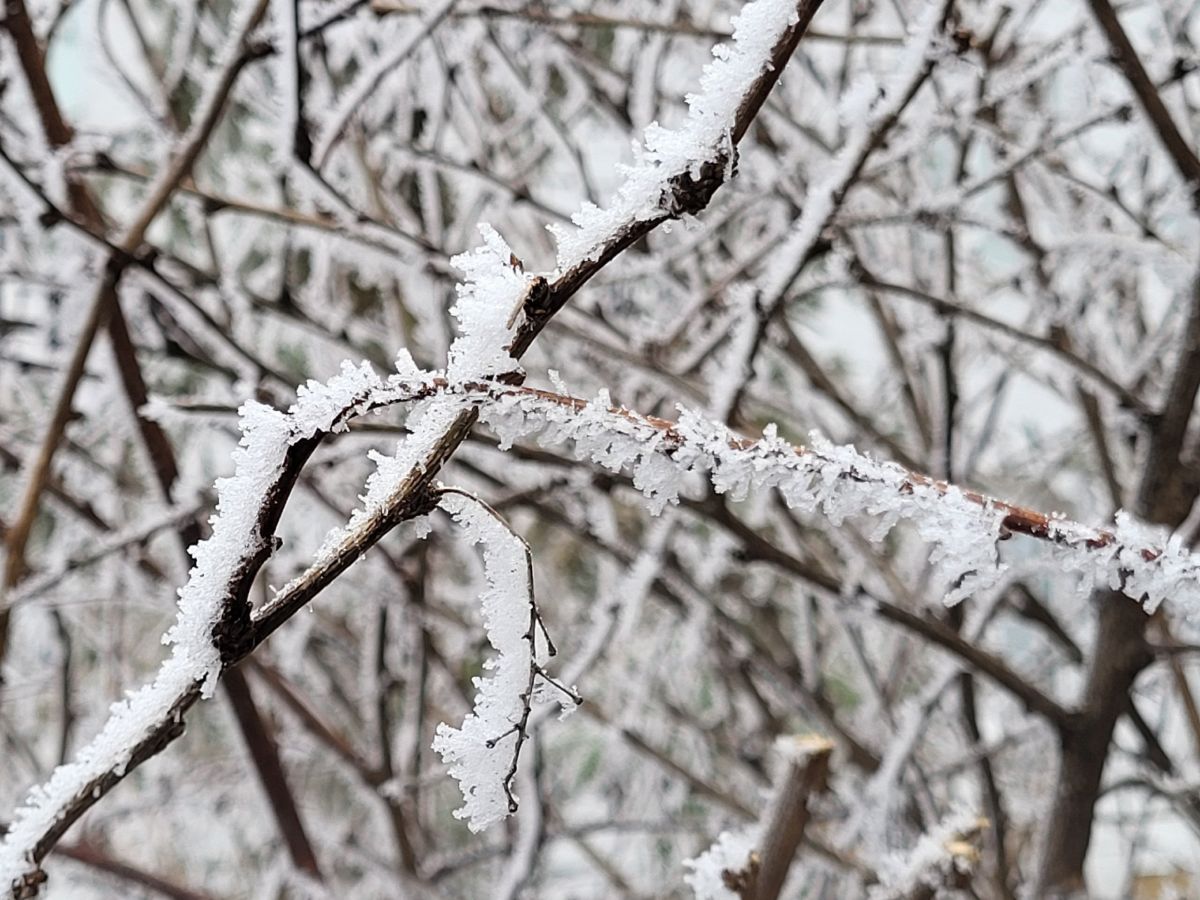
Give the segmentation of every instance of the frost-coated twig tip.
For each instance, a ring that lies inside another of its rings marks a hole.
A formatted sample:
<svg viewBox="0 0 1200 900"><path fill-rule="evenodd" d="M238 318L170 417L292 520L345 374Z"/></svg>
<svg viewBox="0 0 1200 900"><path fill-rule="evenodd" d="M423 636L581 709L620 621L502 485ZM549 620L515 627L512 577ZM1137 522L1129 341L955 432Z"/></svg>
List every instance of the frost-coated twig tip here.
<svg viewBox="0 0 1200 900"><path fill-rule="evenodd" d="M482 597L484 625L488 640L497 655L484 664L487 674L474 680L478 691L472 710L458 729L441 723L433 745L463 790L464 806L454 814L467 819L470 829L478 831L516 811L518 802L512 790L522 748L529 735L529 720L536 702L536 682L539 677L556 687L577 706L576 695L548 676L542 664L536 638L539 631L545 635L548 647L553 647L534 598L532 556L529 546L490 505L462 489L440 487L440 504L466 531L469 541L483 545L484 567L488 585ZM501 741L515 734L511 751L500 757Z"/></svg>

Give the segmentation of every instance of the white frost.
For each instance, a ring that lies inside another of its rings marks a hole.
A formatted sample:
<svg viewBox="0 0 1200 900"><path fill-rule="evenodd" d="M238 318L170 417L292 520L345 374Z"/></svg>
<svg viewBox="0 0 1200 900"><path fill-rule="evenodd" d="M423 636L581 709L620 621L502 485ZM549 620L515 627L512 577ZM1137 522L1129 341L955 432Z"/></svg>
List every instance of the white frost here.
<svg viewBox="0 0 1200 900"><path fill-rule="evenodd" d="M451 311L460 322L460 334L450 349L447 374L452 383L491 378L518 368L508 351L509 329L507 322L513 309L526 292L530 278L510 263L513 257L512 249L490 225L480 224L479 229L484 241L483 245L453 258L451 263L464 273L465 281L457 286L458 299Z"/></svg>
<svg viewBox="0 0 1200 900"><path fill-rule="evenodd" d="M168 723L170 711L199 684L202 698L211 697L222 668L219 650L213 643L212 630L223 614L231 583L272 536L260 533L259 515L263 499L279 477L287 449L296 442L335 427L346 413L366 403L385 386L367 363L357 366L344 362L341 373L325 384L310 382L299 389L296 402L286 414L249 400L240 410L242 439L234 454L235 474L217 481L218 500L210 537L191 549L195 564L179 596L177 621L162 639L174 647L153 681L112 706L110 716L100 733L79 751L72 762L58 767L46 783L32 789L0 844L0 884L8 884L28 871L35 845L71 803L107 772L123 773L137 744L155 729Z"/></svg>
<svg viewBox="0 0 1200 900"><path fill-rule="evenodd" d="M535 638L529 561L524 543L484 507L459 494L445 494L439 504L464 528L468 541L482 544L487 587L481 597L485 633L497 655L484 663L487 674L473 679L477 692L473 710L458 729L440 722L433 745L460 786L465 803L454 815L467 820L469 828L476 833L511 814L506 789L518 746L523 739L528 706L532 703L532 667L541 662L532 655Z"/></svg>
<svg viewBox="0 0 1200 900"><path fill-rule="evenodd" d="M500 436L502 448L520 437L536 434L543 445L571 442L576 455L613 470L631 470L635 487L647 497L649 509L656 514L677 500L686 478L693 472L706 474L718 492L741 501L753 490L777 488L789 506L810 513L821 512L835 528L850 516L866 515L879 520L872 537L879 542L899 520L912 520L923 538L932 543L931 561L950 588L945 598L949 604L995 583L1003 572L996 547L1004 514L1000 509L972 501L956 489L914 481L903 467L871 458L848 446L836 446L814 433L803 453L778 436L774 426L767 426L761 439L751 443L739 438L723 426L682 407L679 422L670 433L634 415L613 409L605 391L581 410L528 393L507 392L483 402L481 417Z"/></svg>
<svg viewBox="0 0 1200 900"><path fill-rule="evenodd" d="M682 406L679 420L671 429L624 410L613 409L607 392L601 391L596 400L583 406L527 391L502 389L470 395L481 405L481 419L496 432L504 449L520 438L535 436L543 446L570 443L577 458L588 459L613 471L628 470L655 515L676 501L691 472L709 477L717 492L741 501L753 490L777 489L789 507L822 515L836 528L849 516L865 516L877 520L870 538L880 542L900 520L910 521L931 546L930 559L948 586L945 602L952 604L998 583L1006 568L1000 561L997 542L1004 538L1005 507L985 498L969 497L959 489L916 476L894 463L879 461L848 446L833 445L814 432L807 447L797 448L779 437L774 426L768 424L759 440L750 442ZM1121 513L1114 533L1108 534L1063 521L1051 522L1049 533L1056 563L1091 583L1111 586L1152 610L1168 596L1186 613L1200 612L1200 558L1188 551L1180 538L1152 529Z"/></svg>
<svg viewBox="0 0 1200 900"><path fill-rule="evenodd" d="M770 64L771 50L797 17L794 0L752 0L734 19L733 46L719 45L713 49L714 60L705 66L698 93L688 95L689 116L682 128L672 131L652 122L645 130L642 145L634 143L634 165L625 168L626 178L611 206L605 210L589 203L571 217L576 228L548 225L558 244L558 272L564 272L592 258L612 234L630 223L650 220L663 212L659 202L672 177L690 172L696 173L701 163L712 160L730 144L731 129L742 100L754 82Z"/></svg>
<svg viewBox="0 0 1200 900"><path fill-rule="evenodd" d="M822 174L813 179L805 194L801 215L784 244L771 257L772 261L761 279L762 290L768 307L776 306L807 261L814 246L840 206L843 195L856 178L868 156L875 147L877 135L894 120L924 76L927 58L938 34L946 5L945 0L932 0L912 27L904 49L881 92L872 80L857 82L846 98L848 106L840 112L853 122L841 149Z"/></svg>
<svg viewBox="0 0 1200 900"><path fill-rule="evenodd" d="M274 151L277 165L286 168L289 164L292 156L296 130L299 120L297 70L298 62L298 35L297 10L294 0L271 0L269 9L277 39L277 49L273 66L274 85L280 109L279 129Z"/></svg>
<svg viewBox="0 0 1200 900"><path fill-rule="evenodd" d="M960 810L950 815L920 837L915 845L907 853L890 855L884 859L878 869L879 883L868 890L868 897L873 900L907 895L923 887L943 887L947 876L958 870L970 871L971 858L962 842L966 836L979 829L980 823L978 816L967 810Z"/></svg>
<svg viewBox="0 0 1200 900"><path fill-rule="evenodd" d="M683 880L691 887L697 900L737 900L738 896L726 886L723 875L724 871L737 872L746 869L751 855L757 848L759 840L758 825L743 830L722 832L712 846L695 858L684 861L684 866L690 870Z"/></svg>

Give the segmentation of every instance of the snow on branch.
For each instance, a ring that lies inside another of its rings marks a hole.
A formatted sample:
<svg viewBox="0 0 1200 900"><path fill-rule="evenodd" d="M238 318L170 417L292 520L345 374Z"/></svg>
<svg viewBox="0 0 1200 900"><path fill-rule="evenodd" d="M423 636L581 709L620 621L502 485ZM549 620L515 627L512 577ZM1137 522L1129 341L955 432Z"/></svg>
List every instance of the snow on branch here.
<svg viewBox="0 0 1200 900"><path fill-rule="evenodd" d="M693 892L696 900L736 900L740 892L736 893L738 875L753 866L756 852L760 844L761 826L757 823L742 830L722 832L713 844L698 856L683 863L689 871L683 878Z"/></svg>
<svg viewBox="0 0 1200 900"><path fill-rule="evenodd" d="M718 185L726 180L736 162L736 146L746 104L753 101L762 75L781 63L776 61L780 48L804 29L819 3L790 0L752 0L733 20L733 44L713 47L714 60L704 68L699 93L687 95L688 121L678 130L665 129L656 122L647 126L641 144L634 142L635 165L626 168L626 179L607 210L588 203L571 218L577 228L554 225L548 226L558 242L558 273L565 273L585 263L598 259L614 234L634 223L698 212L684 196L683 187L700 188L700 209Z"/></svg>
<svg viewBox="0 0 1200 900"><path fill-rule="evenodd" d="M182 714L197 699L211 697L223 668L246 652L250 631L250 609L247 597L253 577L277 544L272 532L301 461L290 458L299 447L305 459L312 439L343 427L350 416L374 404L409 395L413 386L380 379L366 363L357 367L345 362L341 373L324 385L313 381L299 389L297 400L287 414L250 400L240 409L242 439L233 456L235 474L216 482L218 498L210 537L190 549L196 563L179 595L177 620L162 640L174 647L153 681L114 705L106 725L70 762L57 768L47 783L33 789L14 817L0 845L0 884L18 884L37 874L37 864L61 831L129 770L182 732Z"/></svg>
<svg viewBox="0 0 1200 900"><path fill-rule="evenodd" d="M1114 530L1098 530L964 490L816 438L807 446L792 446L768 427L759 441L748 440L685 409L677 424L615 408L603 392L593 403L548 392L481 381L452 385L440 376L378 378L369 367L348 365L326 385L310 382L286 415L256 403L245 404L234 475L217 483L219 499L211 537L193 550L197 563L180 595L179 618L166 637L175 647L153 682L117 704L100 734L27 799L0 845L0 879L16 882L27 876L65 828L133 766L152 756L182 731L182 714L200 697L210 695L223 666L250 651L387 529L386 492L395 494L437 460L407 450L383 461L365 508L303 574L251 619L247 596L254 574L274 548L273 529L301 466L321 436L344 426L353 416L391 403L421 401L411 442L432 453L420 432L442 435L448 423L472 409L500 435L503 447L535 434L543 444L572 443L575 453L613 470L627 469L655 513L677 500L689 473L700 473L735 500L753 489L777 488L791 507L822 513L835 526L852 514L878 517L877 540L900 520L910 520L934 547L932 556L954 587L947 599L954 601L992 582L1000 573L996 543L1015 531L1053 543L1060 566L1110 585L1153 608L1168 596L1188 610L1195 608L1200 563L1182 544L1120 513ZM463 781L472 828L482 828L511 805L511 773L537 676L551 686L531 643L515 653L510 618L493 618L494 609L530 609L529 623L536 623L524 546L502 524L445 497L442 504L483 541L491 586L484 602L489 639L500 654L495 676L482 680L480 702L462 729L442 728L438 748ZM518 745L511 755L489 755L509 733ZM518 685L510 673L520 670L528 680Z"/></svg>
<svg viewBox="0 0 1200 900"><path fill-rule="evenodd" d="M590 207L576 217L579 233L558 230L559 260L553 283L543 276L528 275L508 244L488 224L479 225L484 244L451 260L465 275L453 311L461 328L448 354L446 378L459 387L431 398L409 417L410 436L400 443L394 456L374 455L378 468L369 481L362 505L345 528L332 532L318 556L318 562L332 560L365 531L416 472L435 471L473 423L464 385L492 380L511 381L523 378L517 360L555 309L630 240L667 218L699 212L732 172L736 145L818 7L821 0L751 0L738 16L733 48L716 48L716 60L704 69L700 94L689 97L689 122L679 133L654 126L646 131L646 148L639 165L631 169L613 207L605 213ZM438 747L463 787L466 804L460 812L476 831L506 814L495 802L497 789L507 794L509 811L515 808L509 787L528 715L529 691L513 693L507 675L513 647L498 644L489 624L489 638L500 653L498 675L482 682L476 710L460 730L439 730ZM517 742L510 774L498 781L494 778L495 754L479 754L478 741L497 740L498 735L483 732L499 718L516 728ZM459 509L455 518L470 517L472 533L483 535L481 523ZM520 724L510 721L513 701L523 703ZM529 673L537 674L538 661L529 646ZM514 335L512 330L523 310L526 319ZM450 7L440 5L427 22Z"/></svg>
<svg viewBox="0 0 1200 900"><path fill-rule="evenodd" d="M966 809L953 813L921 836L907 852L890 854L880 859L875 870L863 872L874 881L865 894L871 900L913 900L943 896L945 891L966 887L979 856L977 841L989 823ZM709 848L683 865L690 871L683 877L697 900L727 900L779 897L787 869L774 877L765 869L772 855L772 834L779 830L774 819L768 825L764 820L739 830L722 832ZM773 813L788 813L788 804L801 807L800 818L807 822L805 807L814 789L822 790L831 746L826 740L824 748L804 753L793 763L788 777L773 802ZM789 863L798 848L803 825L783 847Z"/></svg>
<svg viewBox="0 0 1200 900"><path fill-rule="evenodd" d="M528 545L507 525L495 510L471 495L452 489L442 489L439 505L463 527L470 542L482 544L487 587L481 598L485 630L489 642L498 655L483 664L487 675L473 679L478 692L473 709L459 729L440 722L433 745L460 784L465 804L454 815L467 820L469 828L476 833L516 811L519 802L511 790L521 749L528 736L529 719L535 704L546 699L544 688L552 687L559 693L565 714L583 701L574 691L551 679L544 669L545 658L556 654L534 600L532 559ZM537 633L544 635L544 647L538 648Z"/></svg>
<svg viewBox="0 0 1200 900"><path fill-rule="evenodd" d="M420 371L401 353L399 373L384 382L366 366L346 365L326 386L310 382L287 415L253 402L242 407L242 442L235 456L235 475L217 483L219 498L212 536L192 550L197 563L180 595L178 619L165 639L175 646L153 681L117 704L98 736L29 795L0 844L0 882L34 890L41 877L38 865L68 826L137 765L157 754L183 731L183 713L201 697L211 696L223 667L244 657L399 521L428 511L428 484L474 423L474 405L491 387L474 396ZM553 285L542 276L527 276L501 237L483 225L484 247L455 259L467 276L456 309L462 327L448 358L448 374L459 385L486 379L520 380L517 360L556 309L611 258L665 219L699 212L732 171L735 146L766 97L821 0L751 0L740 15L733 49L715 51L717 58L705 71L701 94L689 100L692 109L687 127L677 134L653 127L647 136L647 151L610 212L581 214L579 234L560 233L559 272ZM346 527L332 534L308 570L252 615L248 599L252 580L275 547L274 529L303 464L326 433L343 427L351 416L392 402L427 398L409 417L410 435L391 457L375 456L379 468L368 482L363 504ZM443 747L469 761L472 753L448 735L462 739L469 726L444 733ZM513 309L538 312L513 333ZM423 32L451 6L443 1L422 25ZM488 820L487 804L471 815L473 827ZM266 11L266 0L254 5L251 25ZM163 179L150 192L168 194L170 185ZM509 777L499 785L511 802Z"/></svg>
<svg viewBox="0 0 1200 900"><path fill-rule="evenodd" d="M520 368L509 353L510 330L513 325L512 313L536 282L535 278L525 274L511 248L491 226L482 223L479 228L484 244L471 251L457 255L450 262L464 274L464 282L457 286L457 302L450 310L460 323L460 332L448 353L447 376L454 381L495 378Z"/></svg>
<svg viewBox="0 0 1200 900"><path fill-rule="evenodd" d="M457 287L457 301L451 311L460 323L459 332L448 352L447 377L456 383L483 383L498 378L521 378L520 365L509 353L509 315L536 280L525 274L508 244L492 227L482 223L478 228L485 242L480 247L453 257L452 262L466 277ZM452 451L447 437L470 426L462 417L470 412L460 398L448 392L434 392L427 402L413 411L406 423L410 433L389 457L373 451L370 455L377 467L368 480L361 504L344 527L332 530L317 555L317 560L328 559L340 551L392 501L400 487L416 472L423 471L443 450ZM406 351L398 361L397 381L416 389L428 375L417 368ZM419 396L419 388L404 395L407 400ZM441 385L449 383L445 377L438 379Z"/></svg>
<svg viewBox="0 0 1200 900"><path fill-rule="evenodd" d="M677 500L689 473L705 474L719 493L741 500L753 489L777 489L789 507L822 515L836 528L849 516L868 516L878 521L870 537L880 542L900 520L909 521L931 547L930 558L950 587L944 601L950 605L997 582L1005 569L999 560L998 542L1018 532L1052 543L1057 566L1080 576L1088 587L1099 584L1120 590L1151 612L1168 597L1186 611L1200 610L1200 558L1188 551L1182 539L1119 512L1113 530L1096 529L947 484L858 452L854 447L833 445L814 432L808 446L795 446L779 437L774 425L767 425L760 440L748 440L684 407L676 423L615 408L604 390L593 403L534 389L498 387L479 400L482 420L495 430L505 448L520 438L536 436L542 445L572 443L576 455L615 471L628 470L655 514Z"/></svg>
<svg viewBox="0 0 1200 900"><path fill-rule="evenodd" d="M776 750L783 766L772 800L758 822L742 831L722 833L713 845L697 857L683 862L689 872L684 879L699 900L735 900L738 896L751 900L776 900L780 895L809 823L813 801L827 789L830 759L835 745L819 734L780 736L776 742Z"/></svg>
<svg viewBox="0 0 1200 900"><path fill-rule="evenodd" d="M884 860L878 871L880 881L868 890L869 900L906 900L910 898L942 896L947 889L962 889L980 856L975 844L981 832L990 823L967 810L951 815L922 836L908 853L894 855Z"/></svg>
<svg viewBox="0 0 1200 900"><path fill-rule="evenodd" d="M826 169L807 189L800 216L783 245L772 256L772 260L760 284L771 309L781 302L789 287L812 254L822 233L829 225L851 185L855 182L868 158L894 124L925 80L930 70L930 59L950 6L947 0L932 0L910 27L908 40L886 83L881 87L865 74L844 99L840 114L850 127L842 148Z"/></svg>

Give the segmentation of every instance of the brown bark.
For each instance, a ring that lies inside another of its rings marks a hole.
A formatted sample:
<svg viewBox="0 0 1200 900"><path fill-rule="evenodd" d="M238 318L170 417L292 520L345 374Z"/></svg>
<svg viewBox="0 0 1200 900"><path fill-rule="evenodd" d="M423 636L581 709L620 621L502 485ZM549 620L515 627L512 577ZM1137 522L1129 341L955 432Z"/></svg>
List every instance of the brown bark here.
<svg viewBox="0 0 1200 900"><path fill-rule="evenodd" d="M1043 845L1038 897L1070 896L1084 890L1083 866L1091 839L1095 805L1116 722L1125 707L1130 687L1143 668L1151 661L1143 636L1147 616L1139 606L1117 592L1102 592L1093 599L1099 608L1099 627L1092 662L1088 673L1082 709L1060 731L1061 758L1058 781Z"/></svg>
<svg viewBox="0 0 1200 900"><path fill-rule="evenodd" d="M117 284L124 268L141 243L147 229L192 168L221 117L225 99L210 106L207 115L169 163L169 173L157 186L109 259L99 290L86 316L45 436L39 449L11 534L6 535L7 555L2 587L14 587L26 573L25 549L43 493L52 482L51 463L72 413L74 396L95 337L102 326L107 330L120 378L149 461L163 496L170 501L179 472L171 443L159 425L139 413L149 395L118 297ZM319 879L321 873L286 778L278 752L240 672L230 671L224 687L284 841L296 867ZM46 74L44 53L33 29L24 0L7 0L5 25L12 37L48 143L59 148L71 140L72 130L62 114ZM73 179L67 184L72 211L98 236L106 234L105 218L84 182ZM219 96L226 99L250 55L244 52L222 72ZM10 623L10 610L0 607L0 662L4 659ZM179 529L183 549L201 539L200 530L192 523ZM265 12L265 4L260 4L255 20Z"/></svg>
<svg viewBox="0 0 1200 900"><path fill-rule="evenodd" d="M1086 890L1083 874L1103 772L1118 715L1129 705L1129 691L1138 675L1152 660L1145 636L1148 619L1140 608L1109 592L1101 592L1093 599L1099 606L1099 630L1079 713L1061 733L1062 753L1058 785L1043 845L1036 895L1050 897L1076 895ZM1136 492L1135 513L1148 521L1175 528L1183 521L1200 491L1200 487L1185 477L1180 458L1200 383L1200 277L1181 338L1182 354L1170 373L1162 411L1146 420L1146 455ZM1114 60L1146 114L1179 175L1191 187L1193 203L1200 209L1200 159L1183 137L1108 0L1089 0L1090 8L1113 53Z"/></svg>
<svg viewBox="0 0 1200 900"><path fill-rule="evenodd" d="M779 897L794 859L803 839L810 817L810 799L825 790L833 744L823 737L796 738L795 758L789 761L787 773L772 806L759 853L759 863L752 890L745 895L751 900L775 900Z"/></svg>
<svg viewBox="0 0 1200 900"><path fill-rule="evenodd" d="M1153 660L1145 635L1149 619L1141 607L1113 591L1100 591L1093 599L1099 614L1097 637L1080 707L1060 732L1061 756L1059 779L1044 838L1036 891L1038 897L1071 897L1085 891L1084 870L1103 773L1117 720L1129 703L1129 692L1137 677ZM1200 492L1200 488L1187 478L1180 458L1200 383L1200 279L1197 279L1189 316L1182 333L1182 353L1172 372L1161 413L1147 422L1146 459L1139 481L1134 511L1145 520L1174 528L1184 520Z"/></svg>
<svg viewBox="0 0 1200 900"><path fill-rule="evenodd" d="M255 702L243 673L236 667L226 671L223 680L224 688L251 756L261 785L268 798L295 868L321 880L321 872L287 781L274 738Z"/></svg>

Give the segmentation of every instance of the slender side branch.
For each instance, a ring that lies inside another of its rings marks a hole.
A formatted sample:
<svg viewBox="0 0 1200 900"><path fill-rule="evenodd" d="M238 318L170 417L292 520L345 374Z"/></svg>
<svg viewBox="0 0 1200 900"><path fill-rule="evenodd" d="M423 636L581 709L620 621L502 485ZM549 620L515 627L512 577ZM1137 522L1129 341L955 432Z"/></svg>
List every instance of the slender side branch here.
<svg viewBox="0 0 1200 900"><path fill-rule="evenodd" d="M1087 0L1090 8L1112 49L1114 59L1157 133L1164 147L1181 175L1189 184L1193 192L1193 203L1200 203L1200 198L1195 193L1200 190L1200 159L1183 137L1166 107L1157 87L1151 79L1142 64L1112 5L1106 0Z"/></svg>

